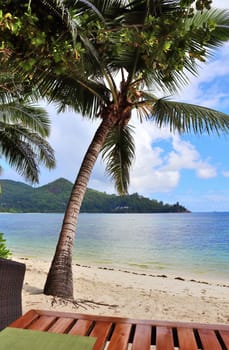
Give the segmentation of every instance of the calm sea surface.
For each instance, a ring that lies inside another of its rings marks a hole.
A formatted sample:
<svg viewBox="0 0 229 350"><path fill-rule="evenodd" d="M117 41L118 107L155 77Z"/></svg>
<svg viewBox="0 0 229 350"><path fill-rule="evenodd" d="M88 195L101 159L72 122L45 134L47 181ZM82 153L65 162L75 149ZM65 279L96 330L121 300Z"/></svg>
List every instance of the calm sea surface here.
<svg viewBox="0 0 229 350"><path fill-rule="evenodd" d="M185 214L80 214L74 250L74 259L77 263L91 265L89 264L111 267L145 271L149 273L159 272L165 274L187 274L191 276L207 277L228 280L229 273L229 213L189 213ZM0 216L0 232L4 233L8 246L15 255L22 257L38 257L52 259L64 214L2 214Z"/></svg>

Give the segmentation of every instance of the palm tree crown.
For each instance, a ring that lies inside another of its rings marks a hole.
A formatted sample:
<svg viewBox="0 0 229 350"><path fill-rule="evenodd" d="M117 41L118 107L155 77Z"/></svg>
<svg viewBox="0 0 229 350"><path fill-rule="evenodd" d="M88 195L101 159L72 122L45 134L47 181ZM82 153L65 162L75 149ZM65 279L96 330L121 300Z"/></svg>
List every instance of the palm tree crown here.
<svg viewBox="0 0 229 350"><path fill-rule="evenodd" d="M68 20L68 28L75 28L70 34L77 33L78 41L73 45L75 58L66 65L62 62L58 62L55 72L51 67L41 78L39 70L34 76L34 80L38 79L42 91L49 96L50 101L57 101L60 110L64 110L66 106L71 107L82 114L91 118L113 118L114 124L102 148L102 155L107 165L106 169L113 179L119 193L127 193L129 181L129 171L134 155L134 147L133 130L128 124L135 109L140 121L150 120L160 127L169 126L171 131L200 133L227 132L229 127L228 115L208 108L188 104L175 102L166 97L160 97L174 94L184 85L188 83L188 74L198 75L198 62L203 62L214 53L214 50L229 38L229 11L213 9L205 9L204 6L209 7L209 2L197 2L196 6L202 10L198 12L184 2L175 1L104 1L79 1L79 8L65 8L64 13L69 15ZM59 0L59 6L64 4ZM70 12L75 14L70 18Z"/></svg>

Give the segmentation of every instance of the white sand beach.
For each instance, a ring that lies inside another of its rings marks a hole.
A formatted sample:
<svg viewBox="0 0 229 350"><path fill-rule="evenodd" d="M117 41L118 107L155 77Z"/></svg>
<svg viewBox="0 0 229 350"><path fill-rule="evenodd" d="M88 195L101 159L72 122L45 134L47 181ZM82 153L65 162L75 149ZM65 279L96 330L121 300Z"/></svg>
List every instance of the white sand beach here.
<svg viewBox="0 0 229 350"><path fill-rule="evenodd" d="M78 306L68 302L42 294L43 289L50 263L45 261L26 258L14 258L14 260L20 261L26 263L27 268L25 277L22 297L23 299L23 313L31 309L40 309L66 311L91 314L118 316L133 318L153 319L155 320L186 321L206 323L216 323L229 324L229 281L224 281L200 280L182 276L167 276L152 272L146 274L142 272L126 271L94 266L83 266L73 265L74 287L75 298L78 300Z"/></svg>

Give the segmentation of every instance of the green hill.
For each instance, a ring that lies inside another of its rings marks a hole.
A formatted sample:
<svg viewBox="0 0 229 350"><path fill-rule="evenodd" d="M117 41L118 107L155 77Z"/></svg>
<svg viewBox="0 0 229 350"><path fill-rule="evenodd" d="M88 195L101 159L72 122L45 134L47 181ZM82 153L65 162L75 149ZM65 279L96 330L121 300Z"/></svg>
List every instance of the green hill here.
<svg viewBox="0 0 229 350"><path fill-rule="evenodd" d="M72 183L65 179L61 178L53 182L43 186L35 188L23 183L10 180L0 180L0 184L2 191L0 198L0 212L64 212L69 198L72 186ZM182 206L178 203L171 205L155 200L151 200L136 193L124 196L111 195L91 189L87 189L85 197L81 208L81 212L108 213L149 213L172 212L189 212L186 208Z"/></svg>

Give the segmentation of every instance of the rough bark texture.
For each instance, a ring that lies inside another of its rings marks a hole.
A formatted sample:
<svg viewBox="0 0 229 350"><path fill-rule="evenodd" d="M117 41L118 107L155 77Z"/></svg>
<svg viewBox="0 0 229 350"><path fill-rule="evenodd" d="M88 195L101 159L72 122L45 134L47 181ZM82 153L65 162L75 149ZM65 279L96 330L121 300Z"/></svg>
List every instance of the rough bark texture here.
<svg viewBox="0 0 229 350"><path fill-rule="evenodd" d="M89 147L85 156L73 187L65 214L59 239L54 257L48 274L44 289L44 294L68 298L73 298L72 258L72 252L78 217L80 209L89 180L93 168L108 133L115 123L114 118L108 117L103 119Z"/></svg>

